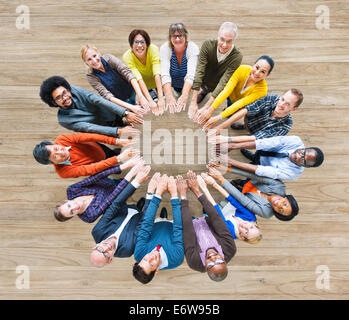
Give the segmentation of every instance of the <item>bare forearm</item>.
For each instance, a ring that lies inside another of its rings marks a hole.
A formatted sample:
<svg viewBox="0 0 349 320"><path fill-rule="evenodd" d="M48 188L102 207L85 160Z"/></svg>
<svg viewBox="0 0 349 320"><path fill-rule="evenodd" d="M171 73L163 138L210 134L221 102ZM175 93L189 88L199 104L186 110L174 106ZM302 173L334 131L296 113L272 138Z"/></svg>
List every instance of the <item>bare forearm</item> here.
<svg viewBox="0 0 349 320"><path fill-rule="evenodd" d="M244 170L249 172L254 173L256 172L258 166L256 165L242 162L232 159L229 160L229 165L236 167L236 168Z"/></svg>
<svg viewBox="0 0 349 320"><path fill-rule="evenodd" d="M141 89L136 79L134 77L131 81L131 84L135 91L137 96L140 98L142 96L143 96L142 90Z"/></svg>
<svg viewBox="0 0 349 320"><path fill-rule="evenodd" d="M228 127L232 124L236 122L242 118L246 115L247 115L247 109L244 108L235 113L225 121L218 126L217 125L217 129L223 129Z"/></svg>
<svg viewBox="0 0 349 320"><path fill-rule="evenodd" d="M214 183L212 186L220 193L225 197L223 198L227 198L229 195L229 193L222 187L217 183Z"/></svg>
<svg viewBox="0 0 349 320"><path fill-rule="evenodd" d="M239 149L254 149L256 148L256 144L255 141L245 141L247 142L233 143L228 143L228 151Z"/></svg>
<svg viewBox="0 0 349 320"><path fill-rule="evenodd" d="M164 93L167 98L170 97L172 97L173 96L171 84L169 81L168 83L167 83L163 85Z"/></svg>
<svg viewBox="0 0 349 320"><path fill-rule="evenodd" d="M190 82L185 81L184 84L184 85L182 89L182 94L180 95L185 96L189 96L191 88L192 88L192 84L188 83Z"/></svg>
<svg viewBox="0 0 349 320"><path fill-rule="evenodd" d="M162 85L161 76L158 74L157 74L154 76L157 89L157 93L158 97L159 98L163 97L163 92Z"/></svg>
<svg viewBox="0 0 349 320"><path fill-rule="evenodd" d="M139 80L138 82L142 92L144 96L148 101L149 102L153 101L153 100L143 80Z"/></svg>

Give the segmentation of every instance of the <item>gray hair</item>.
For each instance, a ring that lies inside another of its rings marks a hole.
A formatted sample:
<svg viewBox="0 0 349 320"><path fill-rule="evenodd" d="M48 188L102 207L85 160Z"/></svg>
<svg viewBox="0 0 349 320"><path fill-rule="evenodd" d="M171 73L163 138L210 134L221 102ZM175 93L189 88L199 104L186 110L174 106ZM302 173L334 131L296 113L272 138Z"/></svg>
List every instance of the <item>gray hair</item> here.
<svg viewBox="0 0 349 320"><path fill-rule="evenodd" d="M238 35L238 29L237 25L231 22L223 22L225 23L221 24L219 31L219 35L223 30L229 31L233 31L235 36L234 39L235 40L237 39Z"/></svg>

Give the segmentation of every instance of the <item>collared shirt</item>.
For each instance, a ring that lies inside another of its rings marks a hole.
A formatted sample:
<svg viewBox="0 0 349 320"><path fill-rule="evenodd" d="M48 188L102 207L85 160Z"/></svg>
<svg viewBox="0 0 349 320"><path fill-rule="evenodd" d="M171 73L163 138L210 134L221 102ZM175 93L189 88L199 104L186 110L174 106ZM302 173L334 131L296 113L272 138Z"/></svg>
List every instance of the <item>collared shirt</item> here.
<svg viewBox="0 0 349 320"><path fill-rule="evenodd" d="M119 239L122 232L129 221L134 215L139 213L138 211L132 208L128 208L128 213L126 217L118 229L111 235L108 238L115 236L116 238L116 250L118 247Z"/></svg>
<svg viewBox="0 0 349 320"><path fill-rule="evenodd" d="M65 161L64 161L57 164L66 165L72 165L72 163L70 161L70 153L68 157ZM68 150L72 147L70 146L64 148L68 151L70 151Z"/></svg>
<svg viewBox="0 0 349 320"><path fill-rule="evenodd" d="M161 246L159 252L161 259L162 262L160 266L159 265L159 270L166 268L168 265L168 260L165 250L164 251L163 246ZM155 248L151 251L156 251L156 246Z"/></svg>
<svg viewBox="0 0 349 320"><path fill-rule="evenodd" d="M223 54L219 52L219 49L217 45L217 59L218 63L219 63L225 59L232 51L234 49L234 45L232 45L231 49L227 52Z"/></svg>
<svg viewBox="0 0 349 320"><path fill-rule="evenodd" d="M85 222L90 223L94 222L106 209L121 192L128 184L128 181L124 179L118 183L114 180L108 178L108 175L113 174L117 174L121 172L119 164L117 165L84 179L83 180L72 185L67 188L67 197L69 201L79 196L94 195L94 197L90 204L82 214L77 216Z"/></svg>
<svg viewBox="0 0 349 320"><path fill-rule="evenodd" d="M290 161L289 157L283 158L277 158L273 157L261 156L260 159L260 165L258 165L255 174L259 176L263 176L268 177L273 179L286 180L296 180L301 175L304 170L304 167L299 166ZM301 139L297 136L279 136L275 137L260 139L256 139L256 150L260 150L273 151L291 154L296 150L304 148L304 145Z"/></svg>
<svg viewBox="0 0 349 320"><path fill-rule="evenodd" d="M271 94L264 97L258 100L253 103L246 106L248 113L246 116L247 126L250 132L258 139L267 138L275 136L283 136L288 134L292 127L293 122L290 114L282 118L272 118L271 115L275 108L280 98L281 97L275 94Z"/></svg>

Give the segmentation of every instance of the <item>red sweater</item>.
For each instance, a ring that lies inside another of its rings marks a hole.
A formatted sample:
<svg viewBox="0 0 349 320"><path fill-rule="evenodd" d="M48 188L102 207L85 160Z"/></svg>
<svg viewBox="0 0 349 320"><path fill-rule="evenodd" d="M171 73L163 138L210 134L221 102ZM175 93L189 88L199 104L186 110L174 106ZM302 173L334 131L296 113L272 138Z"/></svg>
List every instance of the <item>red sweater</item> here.
<svg viewBox="0 0 349 320"><path fill-rule="evenodd" d="M112 145L116 145L116 138L99 134L89 133L78 133L74 134L66 134L58 136L54 142L56 144L66 147L72 146L69 150L70 156L70 161L73 165L65 165L53 164L58 175L63 178L74 178L82 176L89 176L116 165L117 161L116 157L106 158L104 151L96 142L104 143Z"/></svg>

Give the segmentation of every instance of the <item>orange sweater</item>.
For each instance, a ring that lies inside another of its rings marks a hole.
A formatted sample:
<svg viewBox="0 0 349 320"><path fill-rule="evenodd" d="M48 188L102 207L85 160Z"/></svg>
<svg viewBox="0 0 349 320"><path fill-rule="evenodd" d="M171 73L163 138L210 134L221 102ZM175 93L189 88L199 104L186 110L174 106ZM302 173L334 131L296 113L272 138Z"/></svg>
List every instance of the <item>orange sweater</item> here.
<svg viewBox="0 0 349 320"><path fill-rule="evenodd" d="M54 164L57 174L63 178L74 178L82 176L89 176L99 172L117 164L116 157L106 158L104 151L96 142L104 143L112 145L116 145L116 138L99 134L89 133L78 133L74 134L66 134L58 136L54 142L56 144L66 147L72 146L69 150L70 156L70 161L73 165L64 165Z"/></svg>

